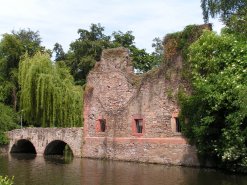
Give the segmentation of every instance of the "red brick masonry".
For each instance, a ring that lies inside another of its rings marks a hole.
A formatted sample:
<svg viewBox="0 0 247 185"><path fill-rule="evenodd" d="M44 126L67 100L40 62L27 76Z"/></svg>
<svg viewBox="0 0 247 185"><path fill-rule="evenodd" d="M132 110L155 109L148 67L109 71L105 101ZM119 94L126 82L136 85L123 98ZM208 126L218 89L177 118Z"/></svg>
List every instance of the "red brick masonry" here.
<svg viewBox="0 0 247 185"><path fill-rule="evenodd" d="M176 76L177 68L174 74L171 74L170 80L166 79L166 75L159 75L159 73L150 73L147 75L137 75L133 73L133 67L131 63L128 50L122 48L104 50L101 59L87 77L87 84L84 96L84 136L82 148L82 157L103 158L118 160L142 162L179 165L194 166L199 166L197 157L196 148L188 144L185 138L181 135L177 120L179 109L175 98L180 86L179 81ZM104 121L103 127L99 122Z"/></svg>
<svg viewBox="0 0 247 185"><path fill-rule="evenodd" d="M127 138L121 137L117 138L105 137L84 137L85 141L90 141L90 140L94 141L99 140L99 141L103 141L107 139L108 141L115 142L123 144L132 143L137 143L154 144L173 144L177 145L182 144L187 144L187 143L186 139L179 137L161 138Z"/></svg>

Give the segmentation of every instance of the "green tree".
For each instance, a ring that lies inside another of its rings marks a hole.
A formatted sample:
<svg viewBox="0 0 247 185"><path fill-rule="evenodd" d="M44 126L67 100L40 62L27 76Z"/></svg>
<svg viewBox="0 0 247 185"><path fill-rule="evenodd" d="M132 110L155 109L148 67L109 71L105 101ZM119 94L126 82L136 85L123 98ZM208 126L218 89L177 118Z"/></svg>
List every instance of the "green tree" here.
<svg viewBox="0 0 247 185"><path fill-rule="evenodd" d="M16 114L11 107L4 105L1 101L0 103L0 145L9 143L8 142L8 140L5 134L6 131L14 129L18 127L16 123L17 121L17 116Z"/></svg>
<svg viewBox="0 0 247 185"><path fill-rule="evenodd" d="M206 31L196 42L191 45L189 55L190 72L192 73L192 84L193 90L190 96L180 93L181 112L180 116L184 124L184 132L197 146L199 153L208 157L210 156L216 161L219 166L228 168L229 170L247 172L247 112L246 105L247 99L245 94L247 91L247 46L245 40L241 40L237 37L233 35L227 34L218 35L212 32Z"/></svg>
<svg viewBox="0 0 247 185"><path fill-rule="evenodd" d="M155 38L153 41L155 42L151 45L156 49L153 53L149 54L145 49L140 49L136 47L134 41L135 37L132 35L132 31L128 31L125 33L124 33L120 31L116 32L113 32L113 39L112 44L114 45L110 47L124 47L129 49L130 51L130 55L132 59L134 67L138 72L145 72L153 68L154 67L159 65L162 60L163 53L163 49L161 40L159 38Z"/></svg>
<svg viewBox="0 0 247 185"><path fill-rule="evenodd" d="M122 47L129 48L134 46L134 44L135 36L132 35L132 31L128 31L125 33L124 33L120 31L116 32L113 32L112 37L113 35L113 42L112 40L113 46L111 47Z"/></svg>
<svg viewBox="0 0 247 185"><path fill-rule="evenodd" d="M71 68L71 73L73 76L75 80L76 84L82 85L85 84L85 80L87 75L89 72L93 67L96 62L100 60L101 53L104 48L108 48L110 44L110 37L105 35L103 32L104 31L104 27L103 27L99 24L91 24L90 29L89 31L84 29L80 29L78 30L79 38L70 44L70 48L67 54L66 53L66 58L65 62L67 66Z"/></svg>
<svg viewBox="0 0 247 185"><path fill-rule="evenodd" d="M20 57L22 54L22 46L20 41L16 36L8 34L4 34L0 44L0 61L1 83L2 90L4 90L6 94L7 92L4 102L9 105L12 105L15 110L17 106L17 87L16 72L18 65Z"/></svg>
<svg viewBox="0 0 247 185"><path fill-rule="evenodd" d="M149 71L149 70L156 65L156 61L154 56L148 53L147 53L145 49L139 49L134 46L130 48L131 53L130 54L135 70L139 73L141 73Z"/></svg>
<svg viewBox="0 0 247 185"><path fill-rule="evenodd" d="M53 63L50 59L49 54L44 54L38 53L31 57L26 54L20 62L19 71L19 82L21 90L20 97L20 106L23 111L24 115L24 119L30 124L35 126L50 127L64 127L81 126L82 93L82 88L79 86L75 86L73 82L73 77L69 74L69 70L61 63Z"/></svg>
<svg viewBox="0 0 247 185"><path fill-rule="evenodd" d="M201 2L201 6L203 11L203 15L205 22L208 22L210 16L213 18L217 17L215 16L220 16L221 20L226 26L225 28L224 28L226 32L235 34L246 39L247 37L247 1L245 0L202 0Z"/></svg>
<svg viewBox="0 0 247 185"><path fill-rule="evenodd" d="M222 30L226 33L228 33L233 34L241 39L247 40L247 10L240 15L233 15L229 18L225 28Z"/></svg>
<svg viewBox="0 0 247 185"><path fill-rule="evenodd" d="M201 0L201 5L203 12L203 17L206 23L207 22L208 22L210 16L214 18L219 15L221 19L223 22L227 22L230 17L234 15L240 15L247 11L247 1L245 0Z"/></svg>
<svg viewBox="0 0 247 185"><path fill-rule="evenodd" d="M18 31L12 31L12 34L17 37L18 40L20 40L22 47L22 55L26 53L27 52L29 56L33 56L36 52L40 51L45 52L45 48L42 46L41 45L41 38L38 31L35 32L29 29L25 30L26 29L21 29Z"/></svg>
<svg viewBox="0 0 247 185"><path fill-rule="evenodd" d="M56 53L56 61L64 60L66 65L71 69L71 73L75 80L76 84L82 85L86 83L86 77L89 72L93 67L96 62L100 60L102 50L107 48L124 47L130 49L130 55L132 58L134 66L137 70L141 72L145 72L149 70L153 67L158 65L161 60L161 56L158 50L156 50L151 54L147 53L145 49L140 49L136 47L134 41L135 37L132 35L132 31L122 32L123 31L114 32L109 36L104 34L104 28L99 24L91 24L90 28L89 30L81 29L78 30L79 38L70 44L70 48L68 52L64 55L62 50L61 45L56 44L54 48L54 52ZM154 40L154 45L155 49L158 49L160 40Z"/></svg>
<svg viewBox="0 0 247 185"><path fill-rule="evenodd" d="M162 40L158 37L157 37L153 39L152 47L154 48L154 53L153 51L151 55L154 57L154 61L155 61L153 66L151 67L158 66L164 61L164 48Z"/></svg>
<svg viewBox="0 0 247 185"><path fill-rule="evenodd" d="M55 43L53 50L54 53L55 51L55 61L64 61L66 58L65 53L63 49L61 44L57 43Z"/></svg>
<svg viewBox="0 0 247 185"><path fill-rule="evenodd" d="M17 104L18 96L17 98L18 86L18 79L17 81L18 67L21 56L27 53L31 56L38 51L44 51L44 47L40 46L41 40L38 32L34 32L29 29L27 30L19 30L18 32L14 31L10 34L3 34L3 37L0 43L0 69L1 75L0 73L0 78L2 89L4 89L5 93L7 92L6 97L4 101L5 104L13 106L14 110L17 110L18 102Z"/></svg>

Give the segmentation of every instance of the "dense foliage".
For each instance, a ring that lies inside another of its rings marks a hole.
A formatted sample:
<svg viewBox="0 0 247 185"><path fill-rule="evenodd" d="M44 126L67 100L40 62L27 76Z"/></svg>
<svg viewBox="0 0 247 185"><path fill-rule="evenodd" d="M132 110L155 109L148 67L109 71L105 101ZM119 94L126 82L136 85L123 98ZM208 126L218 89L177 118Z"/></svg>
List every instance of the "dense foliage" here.
<svg viewBox="0 0 247 185"><path fill-rule="evenodd" d="M20 107L22 111L23 109L24 118L29 124L33 124L34 126L51 127L66 127L81 126L82 93L82 88L74 85L73 81L73 77L69 74L69 70L61 63L52 63L49 56L50 55L38 53L31 57L25 55L20 63L19 72L19 82L21 90L20 97Z"/></svg>
<svg viewBox="0 0 247 185"><path fill-rule="evenodd" d="M33 55L37 51L43 51L44 48L40 46L41 40L39 36L38 32L34 32L30 30L20 30L17 32L14 31L10 34L3 34L0 44L0 144L4 144L8 142L4 133L5 131L13 129L17 127L18 117L17 118L18 104L18 91L19 93L18 84L18 70L19 62L21 57L24 53L28 53L29 55Z"/></svg>
<svg viewBox="0 0 247 185"><path fill-rule="evenodd" d="M214 18L219 15L221 19L223 22L227 22L231 16L235 15L240 16L245 11L246 13L247 7L247 1L245 0L201 0L201 5L203 12L203 17L206 22L209 20L209 16L213 17Z"/></svg>
<svg viewBox="0 0 247 185"><path fill-rule="evenodd" d="M185 27L183 31L167 34L164 39L163 44L165 45L164 50L164 57L166 61L171 61L178 56L181 56L181 54L186 62L187 59L188 49L191 44L199 38L202 34L204 29L212 30L211 25L212 24L205 24L205 25L198 26L200 25L189 25Z"/></svg>
<svg viewBox="0 0 247 185"><path fill-rule="evenodd" d="M134 41L135 37L133 36L131 30L124 33L120 31L111 33L113 35L104 35L104 28L99 24L91 24L90 28L89 30L83 29L78 29L79 38L74 41L70 44L70 50L66 53L64 52L60 44L56 43L53 50L56 56L55 61L64 61L66 65L70 68L71 74L73 75L76 84L83 85L86 83L86 77L89 72L93 67L96 62L100 60L102 50L107 48L124 47L128 48L133 61L134 66L138 71L143 72L147 71L156 66L158 66L162 59L162 55L163 49L160 49L162 46L160 39L156 38L154 41L153 47L155 48L155 52L151 53L152 54L147 53L145 49L140 49L135 46Z"/></svg>
<svg viewBox="0 0 247 185"><path fill-rule="evenodd" d="M246 96L247 88L247 41L239 38L233 35L227 34L218 35L212 32L206 31L200 39L191 45L189 53L189 61L191 66L193 92L190 96L180 93L181 112L181 117L183 121L184 129L185 134L197 145L199 153L208 157L212 157L219 166L228 168L233 171L240 171L247 172L247 109L246 104L247 100Z"/></svg>
<svg viewBox="0 0 247 185"><path fill-rule="evenodd" d="M202 158L210 158L220 167L233 171L247 172L247 111L246 104L247 100L246 96L247 88L247 25L247 0L235 0L227 1L223 0L217 1L202 0L202 8L205 21L208 21L210 15L212 17L220 16L222 22L226 25L222 31L221 36L211 32L204 32L203 36L197 41L190 46L188 58L188 63L190 71L192 91L190 95L180 92L181 115L180 116L183 122L183 131L188 138L197 145L200 156L205 156Z"/></svg>
<svg viewBox="0 0 247 185"><path fill-rule="evenodd" d="M17 123L17 116L16 114L11 107L7 106L0 102L0 145L3 144L7 144L8 142L8 141L4 132L12 129L17 128L16 121Z"/></svg>
<svg viewBox="0 0 247 185"><path fill-rule="evenodd" d="M10 34L3 34L3 37L0 43L0 81L2 81L1 86L6 96L4 100L5 104L13 106L14 110L17 111L18 105L18 96L17 98L18 90L18 81L17 76L18 72L18 68L21 56L26 53L31 56L38 51L44 51L44 47L40 46L41 40L38 32L34 32L30 30L20 30L17 32L14 31Z"/></svg>
<svg viewBox="0 0 247 185"><path fill-rule="evenodd" d="M103 34L104 29L100 24L96 25L97 24L92 24L89 31L84 29L80 29L78 30L79 38L70 44L70 48L66 56L65 62L67 66L71 69L71 73L73 76L77 84L81 85L85 84L86 80L86 77L89 72L93 67L95 63L95 62L100 60L101 53L104 48L108 48L109 46L109 41L110 37L105 35L104 32Z"/></svg>
<svg viewBox="0 0 247 185"><path fill-rule="evenodd" d="M226 26L226 28L225 28L228 33L232 33L239 36L247 38L247 28L246 30L247 24L247 0L201 0L201 6L203 11L203 15L205 22L208 22L210 15L213 19L217 16L219 16L221 20Z"/></svg>
<svg viewBox="0 0 247 185"><path fill-rule="evenodd" d="M0 185L13 185L14 183L14 177L10 178L6 176L4 176L6 177L0 176Z"/></svg>

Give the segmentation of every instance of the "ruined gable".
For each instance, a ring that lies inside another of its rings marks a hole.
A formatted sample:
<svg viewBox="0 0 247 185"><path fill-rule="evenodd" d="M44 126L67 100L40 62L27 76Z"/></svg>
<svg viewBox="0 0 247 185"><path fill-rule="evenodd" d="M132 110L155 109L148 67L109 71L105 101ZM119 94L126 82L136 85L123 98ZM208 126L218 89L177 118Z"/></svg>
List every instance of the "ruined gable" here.
<svg viewBox="0 0 247 185"><path fill-rule="evenodd" d="M173 112L178 109L175 101L171 101L169 96L166 93L169 85L163 76L157 77L159 76L137 75L133 74L133 68L129 56L128 50L123 48L104 50L101 60L90 73L87 80L87 86L93 89L91 93L91 100L85 100L89 113L88 118L85 118L85 124L89 123L90 127L88 127L89 134L96 135L103 133L97 133L94 124L95 120L100 119L106 120L106 130L103 135L111 135L123 137L131 137L135 135L134 120L142 120L143 128L142 137L169 137L181 134L172 131L171 120Z"/></svg>
<svg viewBox="0 0 247 185"><path fill-rule="evenodd" d="M167 80L165 72L163 68L158 69L145 74L139 75L134 74L128 50L124 48L117 48L104 50L102 56L101 61L96 64L94 68L89 74L87 80L87 84L84 99L84 142L82 156L96 158L106 158L118 160L136 161L167 164L188 165L198 165L195 148L187 144L187 141L182 137L178 125L178 107L175 98L171 97L178 91L179 77L174 73L170 74L172 79Z"/></svg>

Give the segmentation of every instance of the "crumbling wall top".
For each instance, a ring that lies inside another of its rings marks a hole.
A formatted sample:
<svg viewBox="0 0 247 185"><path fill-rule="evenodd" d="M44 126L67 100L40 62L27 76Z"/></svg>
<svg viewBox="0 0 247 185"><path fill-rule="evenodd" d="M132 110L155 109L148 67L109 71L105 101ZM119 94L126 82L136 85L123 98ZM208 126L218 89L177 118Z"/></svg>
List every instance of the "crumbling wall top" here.
<svg viewBox="0 0 247 185"><path fill-rule="evenodd" d="M103 50L102 54L101 61L97 63L95 67L94 66L94 71L99 72L106 72L120 70L124 72L133 73L133 66L129 56L129 50L125 48L121 47L119 48L115 48L107 49Z"/></svg>
<svg viewBox="0 0 247 185"><path fill-rule="evenodd" d="M107 49L103 50L102 55L102 59L104 60L108 60L114 58L122 58L129 57L129 50L127 48L119 47L120 48L115 48Z"/></svg>

